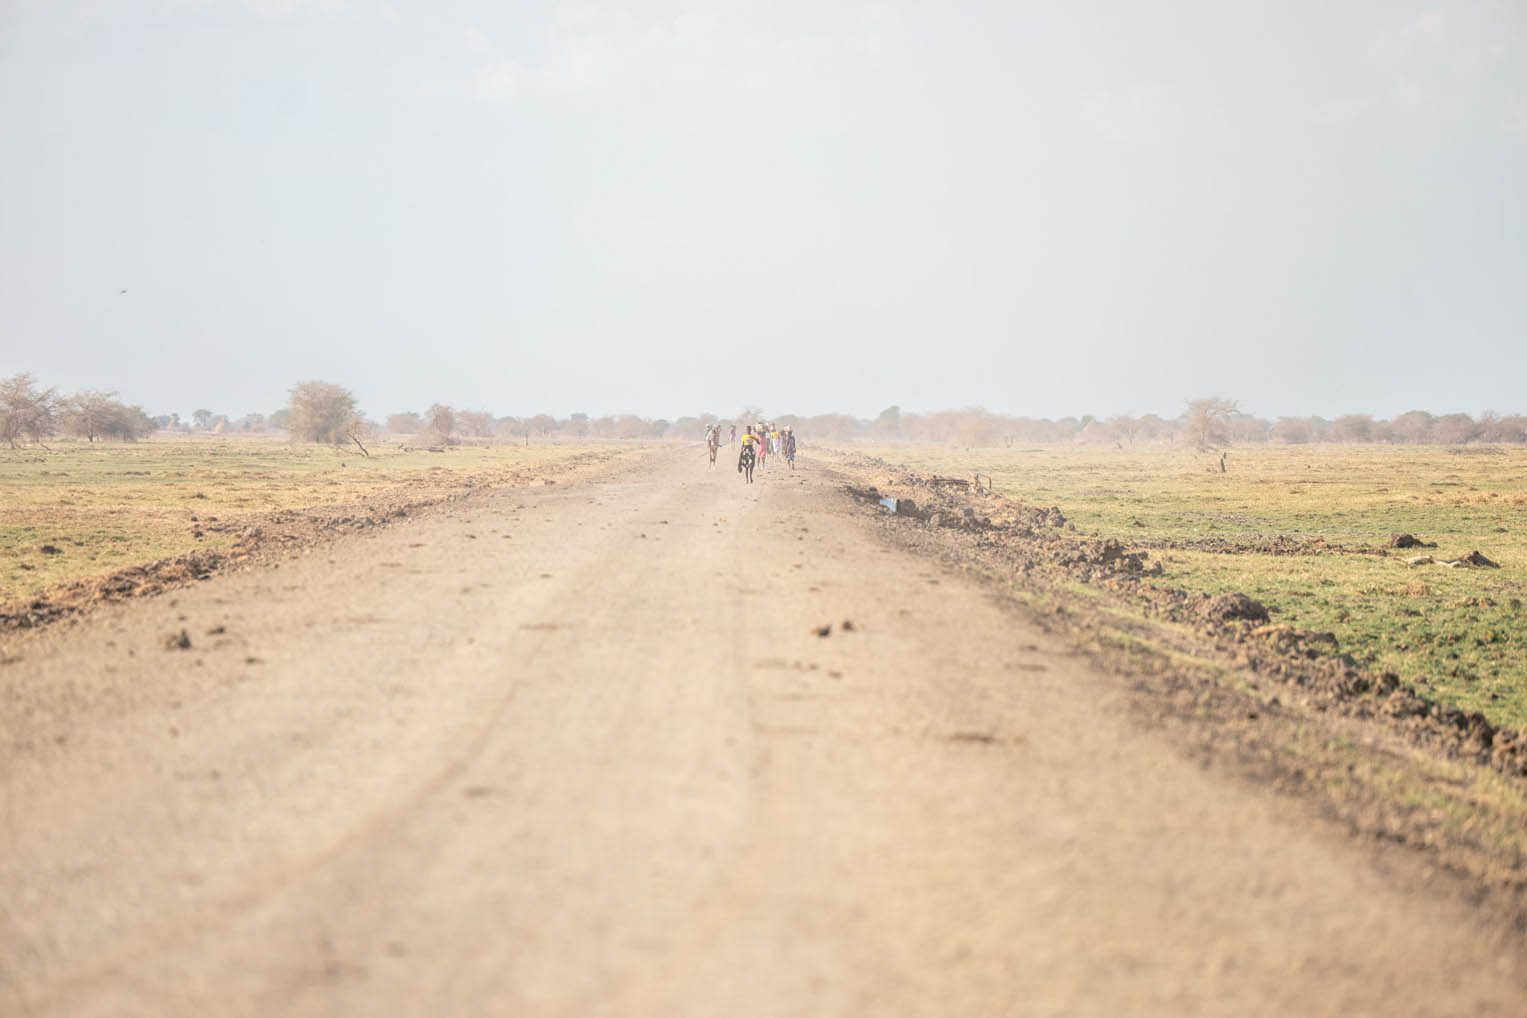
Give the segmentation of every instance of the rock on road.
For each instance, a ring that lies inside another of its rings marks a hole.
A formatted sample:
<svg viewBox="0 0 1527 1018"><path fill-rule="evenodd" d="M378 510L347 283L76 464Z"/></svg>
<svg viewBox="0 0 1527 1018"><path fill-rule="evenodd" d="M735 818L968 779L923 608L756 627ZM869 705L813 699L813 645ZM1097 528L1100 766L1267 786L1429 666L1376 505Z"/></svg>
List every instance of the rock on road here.
<svg viewBox="0 0 1527 1018"><path fill-rule="evenodd" d="M1427 880L1421 859L1355 841L1289 801L1201 766L1131 719L1125 690L983 587L887 543L822 468L771 462L752 488L689 449L658 448L636 469L562 484L490 491L262 570L221 577L29 637L0 672L0 1015L826 1016L1523 1014L1524 948ZM190 649L163 646L184 627Z"/></svg>

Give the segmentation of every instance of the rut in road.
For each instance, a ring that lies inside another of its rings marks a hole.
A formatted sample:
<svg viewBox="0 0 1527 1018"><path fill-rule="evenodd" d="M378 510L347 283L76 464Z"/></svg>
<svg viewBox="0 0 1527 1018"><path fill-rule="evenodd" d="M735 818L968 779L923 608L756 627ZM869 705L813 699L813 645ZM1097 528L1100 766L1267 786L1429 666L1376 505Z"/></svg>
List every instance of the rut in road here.
<svg viewBox="0 0 1527 1018"><path fill-rule="evenodd" d="M766 467L751 488L684 451L657 449L640 474L479 494L432 515L318 549L277 569L218 578L173 596L102 610L78 625L35 636L0 673L5 759L0 785L7 849L0 857L0 1013L49 1015L818 1015L1519 1013L1527 983L1521 940L1489 928L1416 858L1358 843L1260 790L1207 771L1131 721L1123 690L986 589L879 541L828 474ZM191 649L164 650L161 637L185 627Z"/></svg>

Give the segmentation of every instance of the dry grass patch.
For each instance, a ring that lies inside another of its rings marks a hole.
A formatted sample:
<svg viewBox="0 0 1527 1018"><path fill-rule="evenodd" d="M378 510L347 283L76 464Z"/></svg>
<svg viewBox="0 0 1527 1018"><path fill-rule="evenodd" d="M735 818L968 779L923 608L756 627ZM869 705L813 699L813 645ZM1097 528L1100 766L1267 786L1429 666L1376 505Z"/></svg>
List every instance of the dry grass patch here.
<svg viewBox="0 0 1527 1018"><path fill-rule="evenodd" d="M0 454L0 604L37 598L67 583L197 551L220 551L234 544L242 528L282 511L428 500L465 487L516 483L597 455L614 455L630 446L549 443L526 446L454 447L442 453L379 444L367 459L354 449L292 444L276 438L159 438L131 445L68 442Z"/></svg>

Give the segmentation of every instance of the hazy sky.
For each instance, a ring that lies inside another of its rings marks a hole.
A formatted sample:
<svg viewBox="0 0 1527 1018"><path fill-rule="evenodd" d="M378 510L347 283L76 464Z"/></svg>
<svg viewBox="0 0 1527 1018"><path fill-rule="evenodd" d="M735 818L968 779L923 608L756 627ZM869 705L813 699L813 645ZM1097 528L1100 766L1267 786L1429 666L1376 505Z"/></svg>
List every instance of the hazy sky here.
<svg viewBox="0 0 1527 1018"><path fill-rule="evenodd" d="M374 416L440 401L502 413L730 413L747 400L776 412L927 410L972 405L1036 416L1180 411L1185 398L1222 393L1260 414L1527 409L1527 1L1269 0L834 3L827 0L608 3L327 0L0 0L0 375L27 369L60 388L111 387L151 410L272 411L297 379L347 383Z"/></svg>

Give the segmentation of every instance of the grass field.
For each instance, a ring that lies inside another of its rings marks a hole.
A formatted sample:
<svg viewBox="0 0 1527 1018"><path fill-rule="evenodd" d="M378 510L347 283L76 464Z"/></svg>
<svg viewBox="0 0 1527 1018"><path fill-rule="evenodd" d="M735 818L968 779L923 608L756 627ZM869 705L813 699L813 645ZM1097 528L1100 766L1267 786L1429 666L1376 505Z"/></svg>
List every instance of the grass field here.
<svg viewBox="0 0 1527 1018"><path fill-rule="evenodd" d="M406 488L408 496L422 500L459 486L464 480L505 481L524 470L559 466L594 447L575 444L537 444L529 446L453 447L441 454L378 444L366 459L356 449L292 444L278 438L159 438L134 444L68 442L50 443L49 451L33 448L0 452L0 604L31 598L71 580L98 575L195 550L218 549L232 543L234 534L208 528L208 523L235 524L274 511L353 504Z"/></svg>
<svg viewBox="0 0 1527 1018"><path fill-rule="evenodd" d="M954 475L991 474L996 491L1030 503L1059 506L1079 530L1159 546L1150 554L1165 567L1158 583L1208 592L1241 591L1265 603L1276 623L1336 633L1342 650L1373 669L1394 671L1434 699L1482 712L1498 724L1527 725L1527 461L1527 449L1508 447L1275 446L1231 449L1226 473L1219 472L1218 457L1166 446L1127 449L1056 446L969 450L927 445L883 445L855 449L922 472ZM1284 555L1246 549L1275 536L1324 540L1343 549ZM1452 559L1477 550L1500 565L1498 570L1405 565L1404 558L1421 554ZM1404 532L1438 543L1438 548L1363 554L1386 546L1391 534Z"/></svg>

